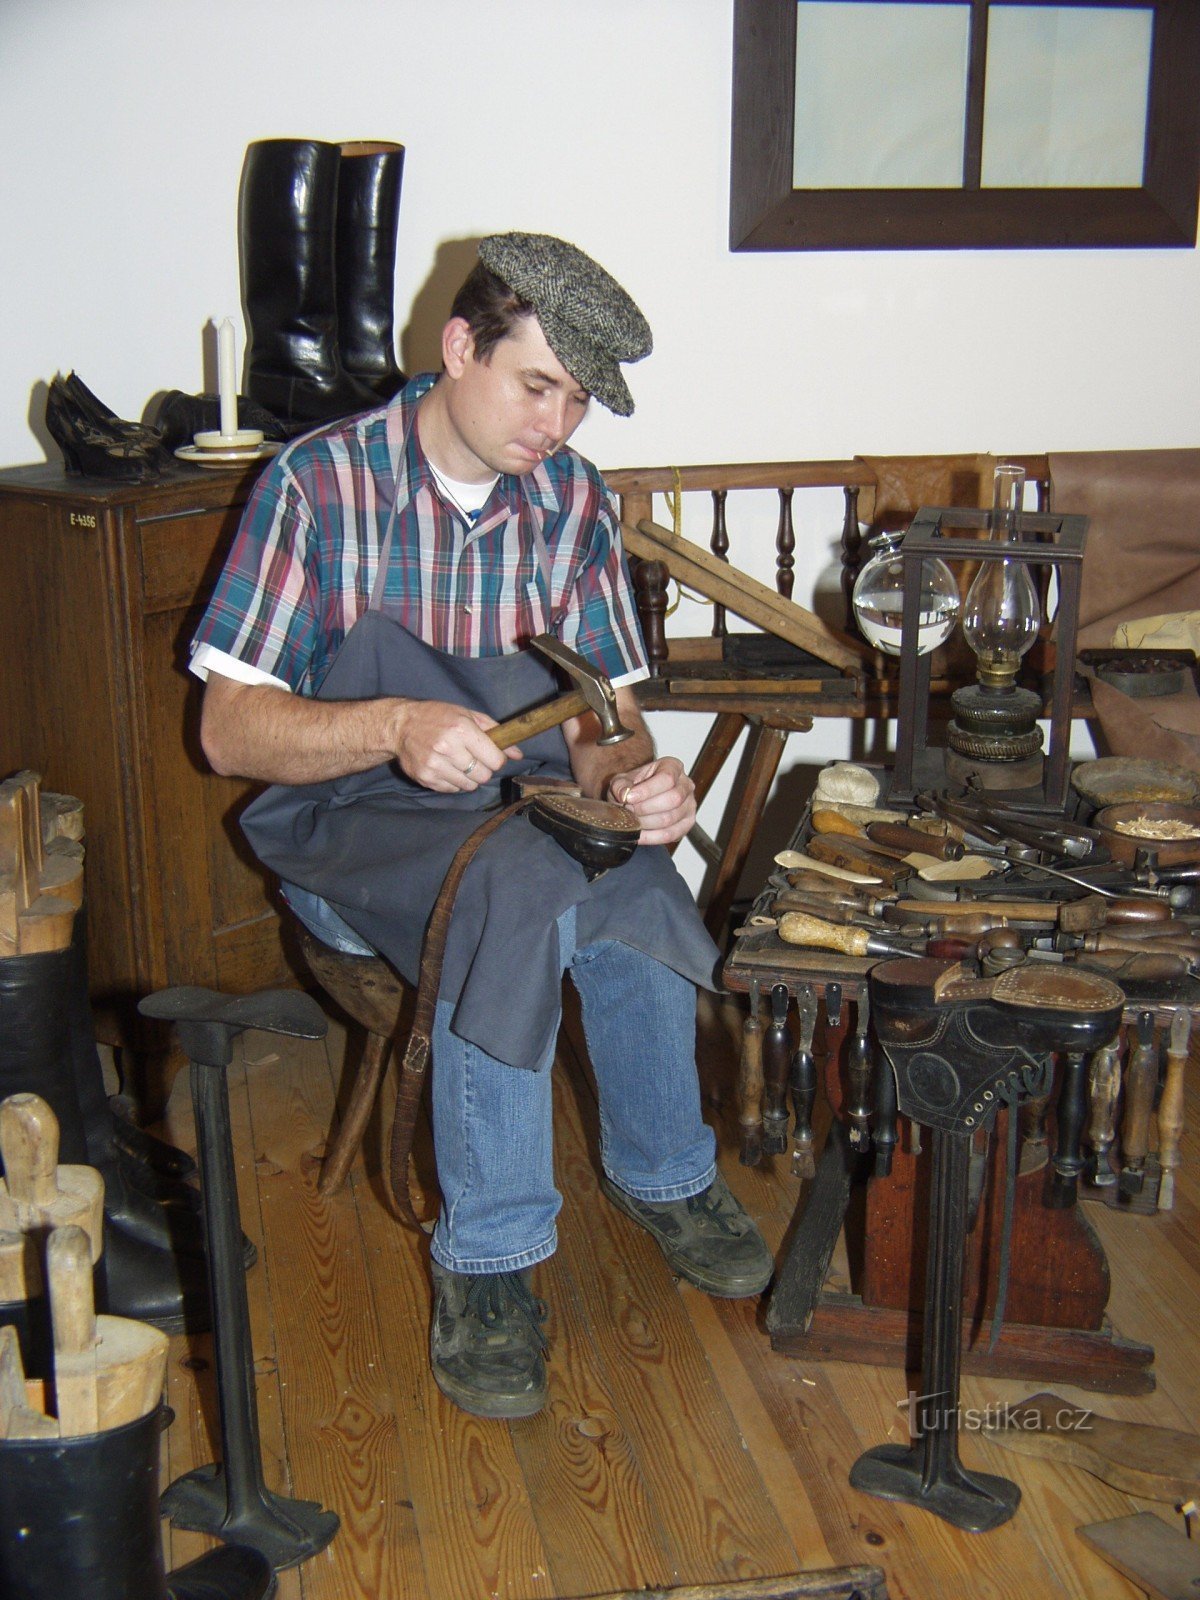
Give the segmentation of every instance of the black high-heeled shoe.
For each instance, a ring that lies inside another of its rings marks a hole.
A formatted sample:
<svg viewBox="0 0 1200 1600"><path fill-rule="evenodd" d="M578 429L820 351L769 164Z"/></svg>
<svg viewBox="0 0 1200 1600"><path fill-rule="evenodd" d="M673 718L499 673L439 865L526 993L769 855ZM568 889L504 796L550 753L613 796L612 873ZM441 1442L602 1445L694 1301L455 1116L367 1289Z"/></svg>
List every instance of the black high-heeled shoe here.
<svg viewBox="0 0 1200 1600"><path fill-rule="evenodd" d="M92 420L82 414L67 392L63 380L57 377L50 384L47 396L45 418L47 430L61 451L68 474L90 476L132 483L144 482L155 475L156 464L143 444L118 435L114 430L101 428Z"/></svg>
<svg viewBox="0 0 1200 1600"><path fill-rule="evenodd" d="M140 444L151 458L165 464L168 457L160 431L142 423L121 418L99 399L72 369L63 382L64 392L81 416L93 424L102 435L112 434L116 438Z"/></svg>

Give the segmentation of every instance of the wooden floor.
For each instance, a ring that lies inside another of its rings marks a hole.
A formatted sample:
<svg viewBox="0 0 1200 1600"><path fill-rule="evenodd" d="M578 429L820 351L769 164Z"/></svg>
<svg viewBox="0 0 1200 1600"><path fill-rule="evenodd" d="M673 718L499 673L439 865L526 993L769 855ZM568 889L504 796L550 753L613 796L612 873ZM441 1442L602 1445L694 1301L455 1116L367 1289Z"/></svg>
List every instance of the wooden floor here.
<svg viewBox="0 0 1200 1600"><path fill-rule="evenodd" d="M380 1154L390 1104L372 1126L365 1154L342 1193L326 1201L315 1190L317 1166L358 1045L334 1023L326 1045L248 1034L229 1078L244 1226L261 1251L248 1280L267 1483L336 1509L342 1528L327 1551L280 1577L280 1600L521 1600L700 1585L869 1562L884 1568L892 1597L1027 1596L1130 1600L1141 1593L1080 1542L1077 1525L1148 1509L1183 1527L1173 1507L1132 1500L1079 1469L1013 1455L968 1432L961 1437L964 1464L1014 1477L1024 1496L1015 1520L990 1535L965 1535L925 1513L865 1496L848 1486L850 1464L865 1447L907 1438L904 1371L847 1364L804 1365L772 1352L757 1302L716 1302L672 1278L652 1241L598 1194L595 1102L569 1026L556 1068L558 1165L564 1202L558 1254L537 1272L536 1288L551 1305L550 1404L539 1417L511 1424L471 1419L442 1398L429 1373L427 1243L394 1222L382 1202ZM1112 1320L1120 1333L1156 1346L1157 1392L1138 1399L1060 1392L1108 1416L1190 1430L1196 1425L1200 1336L1200 1104L1193 1061L1182 1183L1174 1214L1142 1218L1088 1208L1113 1264ZM736 1161L733 1095L737 1012L702 1005L703 1077L726 1176L777 1250L802 1195L783 1158L751 1170ZM164 1481L213 1456L214 1408L207 1340L173 1339L168 1398L177 1415L164 1440ZM970 1407L1025 1398L1038 1384L966 1379L963 1400ZM185 1072L172 1091L166 1131L183 1144L192 1141ZM168 1565L181 1565L210 1541L167 1529Z"/></svg>

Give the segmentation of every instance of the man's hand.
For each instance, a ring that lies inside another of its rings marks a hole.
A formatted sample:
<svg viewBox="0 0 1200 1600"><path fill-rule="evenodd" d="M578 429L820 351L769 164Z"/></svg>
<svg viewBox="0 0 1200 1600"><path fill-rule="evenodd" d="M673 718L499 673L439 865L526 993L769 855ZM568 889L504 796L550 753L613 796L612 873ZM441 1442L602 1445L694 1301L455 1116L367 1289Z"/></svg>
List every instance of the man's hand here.
<svg viewBox="0 0 1200 1600"><path fill-rule="evenodd" d="M403 771L415 782L438 793L471 792L490 779L512 755L521 756L518 746L506 752L499 750L485 731L497 725L493 717L442 701L406 701L400 718L396 742L396 757Z"/></svg>
<svg viewBox="0 0 1200 1600"><path fill-rule="evenodd" d="M607 796L631 811L642 824L641 845L672 844L685 836L697 818L694 785L678 757L664 756L652 760L629 771L612 774L607 783Z"/></svg>
<svg viewBox="0 0 1200 1600"><path fill-rule="evenodd" d="M319 783L395 760L413 781L440 793L470 792L480 787L511 757L520 757L519 746L499 751L485 731L496 725L491 717L454 704L389 697L358 701L327 701L291 694L280 686L238 683L215 672L209 674L202 710L201 741L214 771L270 783L297 784Z"/></svg>

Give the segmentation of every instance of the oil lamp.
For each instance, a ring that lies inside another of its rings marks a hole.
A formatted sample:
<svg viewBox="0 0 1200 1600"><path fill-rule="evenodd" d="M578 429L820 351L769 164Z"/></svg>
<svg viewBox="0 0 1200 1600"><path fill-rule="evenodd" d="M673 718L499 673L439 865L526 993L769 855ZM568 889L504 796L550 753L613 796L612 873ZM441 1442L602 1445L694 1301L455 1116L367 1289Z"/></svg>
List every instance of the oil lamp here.
<svg viewBox="0 0 1200 1600"><path fill-rule="evenodd" d="M1022 660L1035 641L1041 624L1041 608L1019 541L1019 521L1025 481L1024 468L1010 463L996 464L992 508L988 517L988 537L993 544L1012 545L1014 553L983 561L964 601L961 620L963 634L976 659L976 683L956 689L950 698L954 715L947 728L946 775L959 779L971 777L985 788L1013 788L1039 784L1042 766L1042 733L1037 723L1043 709L1041 696L1015 684Z"/></svg>

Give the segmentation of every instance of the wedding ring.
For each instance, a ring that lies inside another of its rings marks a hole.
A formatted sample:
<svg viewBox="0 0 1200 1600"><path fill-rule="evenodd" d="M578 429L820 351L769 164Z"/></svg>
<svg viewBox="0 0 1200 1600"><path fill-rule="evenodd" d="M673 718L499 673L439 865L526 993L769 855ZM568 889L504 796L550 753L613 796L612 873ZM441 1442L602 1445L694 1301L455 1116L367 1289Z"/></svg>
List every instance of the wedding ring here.
<svg viewBox="0 0 1200 1600"><path fill-rule="evenodd" d="M463 776L470 777L478 763L476 758L472 757L468 764L463 770Z"/></svg>

